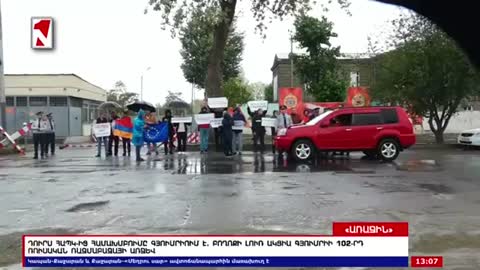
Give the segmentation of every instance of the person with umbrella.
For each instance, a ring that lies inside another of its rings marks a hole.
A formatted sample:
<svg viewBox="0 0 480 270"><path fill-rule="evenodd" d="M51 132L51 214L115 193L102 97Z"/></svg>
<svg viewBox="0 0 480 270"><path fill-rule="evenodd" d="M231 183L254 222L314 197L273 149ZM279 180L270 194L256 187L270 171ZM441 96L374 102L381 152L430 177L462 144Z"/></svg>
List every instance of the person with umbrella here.
<svg viewBox="0 0 480 270"><path fill-rule="evenodd" d="M145 111L141 109L140 109L136 118L134 121L132 142L135 147L136 153L136 162L140 162L145 160L141 157L141 149L144 143L144 129L146 128L145 119Z"/></svg>

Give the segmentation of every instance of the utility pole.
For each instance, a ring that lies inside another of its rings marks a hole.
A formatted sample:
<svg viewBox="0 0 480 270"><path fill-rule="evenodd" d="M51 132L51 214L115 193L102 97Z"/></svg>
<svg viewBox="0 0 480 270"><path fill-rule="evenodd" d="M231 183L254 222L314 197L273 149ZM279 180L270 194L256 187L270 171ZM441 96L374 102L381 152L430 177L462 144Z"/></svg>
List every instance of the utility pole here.
<svg viewBox="0 0 480 270"><path fill-rule="evenodd" d="M143 81L144 73L145 73L151 69L151 67L146 68L142 73L141 76L141 85L140 100L144 101L143 100Z"/></svg>
<svg viewBox="0 0 480 270"><path fill-rule="evenodd" d="M293 88L294 81L293 76L293 44L293 37L291 31L289 31L290 33L290 41L291 49L289 57L290 59L290 75L291 87Z"/></svg>
<svg viewBox="0 0 480 270"><path fill-rule="evenodd" d="M141 85L140 96L140 100L143 101L143 73L141 76Z"/></svg>
<svg viewBox="0 0 480 270"><path fill-rule="evenodd" d="M194 107L194 85L192 82L192 86L191 99L191 111L193 115Z"/></svg>
<svg viewBox="0 0 480 270"><path fill-rule="evenodd" d="M1 5L1 0L0 3L0 115L1 119L0 123L3 128L6 129L6 97L5 90L4 73L4 69L3 48L3 41L2 26Z"/></svg>

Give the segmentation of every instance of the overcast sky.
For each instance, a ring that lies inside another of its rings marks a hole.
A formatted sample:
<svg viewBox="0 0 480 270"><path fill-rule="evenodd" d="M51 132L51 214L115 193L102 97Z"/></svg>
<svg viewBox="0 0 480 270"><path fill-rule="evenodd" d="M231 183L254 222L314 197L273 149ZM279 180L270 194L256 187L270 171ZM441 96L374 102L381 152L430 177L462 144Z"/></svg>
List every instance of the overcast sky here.
<svg viewBox="0 0 480 270"><path fill-rule="evenodd" d="M144 99L153 103L162 102L168 90L183 92L183 97L189 101L191 97L191 85L185 81L180 66L182 60L179 53L180 45L177 39L172 39L169 32L160 30L160 14L153 12L144 15L144 9L147 5L148 0L1 0L4 40L5 74L22 73L74 73L95 84L106 89L112 88L116 80L122 80L131 91L140 92L140 78L142 73L148 66L152 69L144 74ZM367 36L376 34L386 25L387 21L396 17L402 11L397 7L383 4L368 0L351 0L351 18L334 4L326 15L319 7L310 13L315 16L325 15L334 22L334 29L339 36L334 41L334 45L340 45L344 53L359 53L367 51ZM270 83L272 79L271 68L275 53L288 53L290 49L288 29L292 29L292 20L276 21L270 24L265 41L253 31L255 23L248 8L250 1L244 0L239 3L239 16L238 29L245 32L245 47L242 65L246 78L252 82ZM30 46L30 20L31 16L48 16L55 18L56 46L55 51L33 51ZM196 92L196 97L202 96L202 92Z"/></svg>

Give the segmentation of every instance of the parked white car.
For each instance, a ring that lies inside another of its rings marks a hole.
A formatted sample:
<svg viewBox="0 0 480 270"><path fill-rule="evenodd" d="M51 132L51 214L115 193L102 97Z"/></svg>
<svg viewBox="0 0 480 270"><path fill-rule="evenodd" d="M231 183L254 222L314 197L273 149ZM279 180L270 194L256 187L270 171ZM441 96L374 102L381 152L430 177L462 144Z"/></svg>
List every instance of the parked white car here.
<svg viewBox="0 0 480 270"><path fill-rule="evenodd" d="M464 145L475 146L480 146L480 128L478 128L476 129L466 130L464 131L460 134L459 135L457 139L458 144Z"/></svg>

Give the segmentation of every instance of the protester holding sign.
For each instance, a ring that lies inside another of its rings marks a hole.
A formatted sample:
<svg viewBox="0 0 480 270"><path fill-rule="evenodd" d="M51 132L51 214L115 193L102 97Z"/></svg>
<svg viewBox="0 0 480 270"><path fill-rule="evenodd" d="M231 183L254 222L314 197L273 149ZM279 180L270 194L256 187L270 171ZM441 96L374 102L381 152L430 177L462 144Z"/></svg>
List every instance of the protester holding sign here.
<svg viewBox="0 0 480 270"><path fill-rule="evenodd" d="M95 135L97 139L97 153L96 157L101 157L101 153L102 143L103 142L105 150L105 155L108 156L108 139L110 136L110 134L106 135L102 134L95 134ZM101 113L101 114L99 118L98 117L95 124L102 124L109 123L109 121L107 117L105 112ZM99 136L99 135L103 135L104 136Z"/></svg>
<svg viewBox="0 0 480 270"><path fill-rule="evenodd" d="M252 119L252 126L254 145L254 150L257 151L259 150L258 145L259 142L260 144L260 151L264 151L265 150L264 139L266 131L264 126L262 126L262 118L266 116L267 110L263 111L262 109L258 109L254 114L251 111L249 107L248 110L249 115L251 115Z"/></svg>
<svg viewBox="0 0 480 270"><path fill-rule="evenodd" d="M235 129L233 131L233 153L239 155L243 154L242 153L243 143L243 127L244 127L246 123L246 119L243 113L242 113L240 105L237 105L237 106L234 111L233 118ZM235 123L239 123L240 121L241 125L237 125L239 126L239 128L236 128L237 126Z"/></svg>
<svg viewBox="0 0 480 270"><path fill-rule="evenodd" d="M174 122L174 127L177 135L178 147L178 152L186 152L187 150L186 146L187 142L187 129L191 124L191 118L189 119L184 119L187 117L184 117L184 112L181 113L181 118L175 118L171 121ZM175 123L175 119L179 119L179 121Z"/></svg>
<svg viewBox="0 0 480 270"><path fill-rule="evenodd" d="M208 152L208 144L209 132L210 124L208 123L199 123L198 126L200 133L200 149L201 153L205 153ZM199 114L210 114L209 109L207 106L203 106Z"/></svg>

